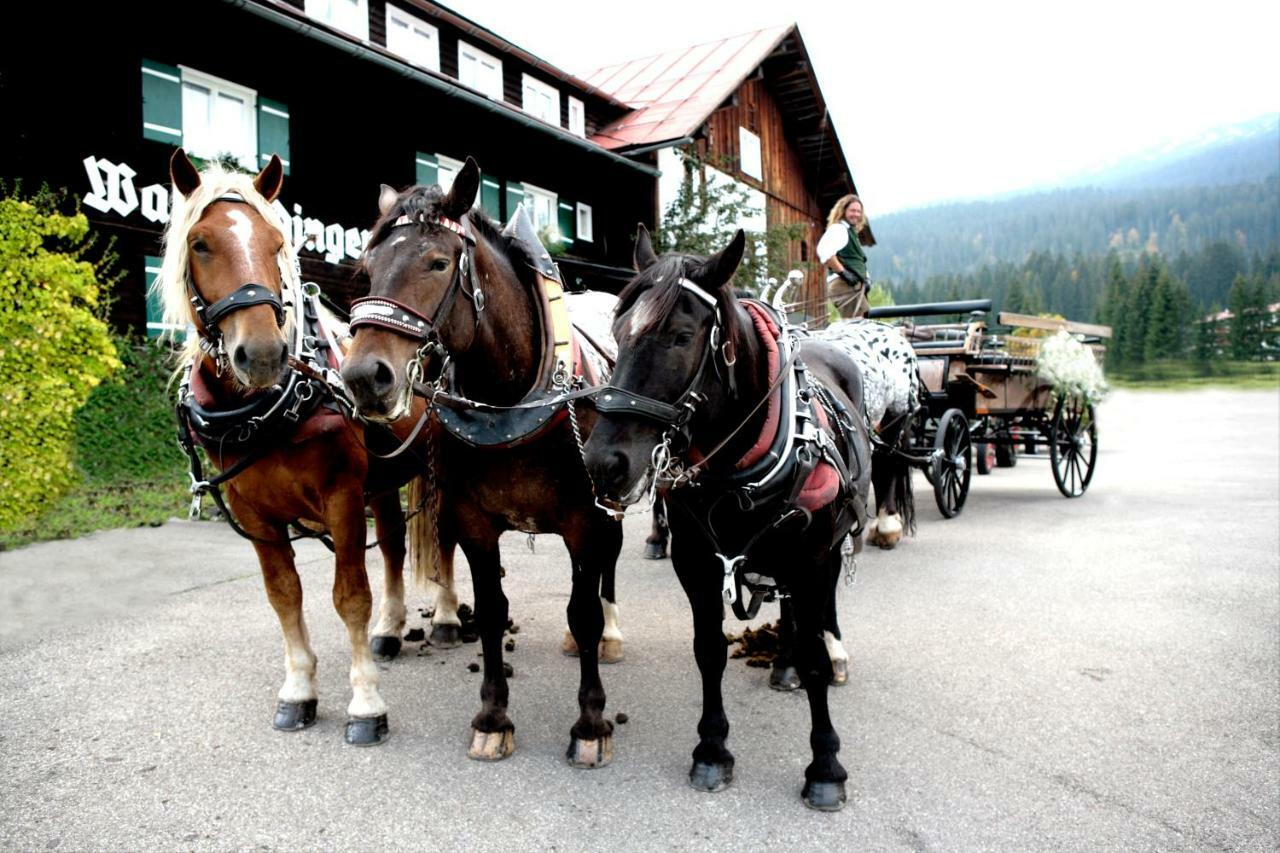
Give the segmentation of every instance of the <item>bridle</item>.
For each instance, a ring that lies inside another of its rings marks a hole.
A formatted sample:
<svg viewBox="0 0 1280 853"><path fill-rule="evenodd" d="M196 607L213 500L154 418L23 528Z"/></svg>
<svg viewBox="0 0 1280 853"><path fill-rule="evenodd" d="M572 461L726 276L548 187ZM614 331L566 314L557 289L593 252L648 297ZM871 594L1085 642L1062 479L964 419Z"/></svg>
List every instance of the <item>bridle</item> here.
<svg viewBox="0 0 1280 853"><path fill-rule="evenodd" d="M660 480L673 488L688 483L697 471L682 464L681 459L692 447L691 424L697 409L708 398L703 389L709 365L726 381L731 399L737 397L736 379L732 369L737 360L732 341L725 339L724 319L717 298L702 287L683 276L678 281L679 286L712 309L712 326L693 376L673 404L643 395L615 384L603 385L593 398L597 411L603 414L626 414L652 421L665 428L659 443L654 448L649 461L654 474L649 492L654 493ZM601 507L612 513L613 508Z"/></svg>
<svg viewBox="0 0 1280 853"><path fill-rule="evenodd" d="M457 234L462 240L463 245L455 267L455 273L431 317L394 298L382 296L363 297L352 301L349 328L353 331L364 326L381 328L415 341L420 345L405 367L406 379L403 406L407 408L418 385L423 379L424 361L430 354L443 358L437 388L444 380L451 355L439 338L439 326L447 318L460 293L474 304L477 326L485 305L484 293L474 281L474 254L476 239L470 228L444 216L427 217L423 211L414 216L402 215L391 224L392 229L426 223L444 228Z"/></svg>
<svg viewBox="0 0 1280 853"><path fill-rule="evenodd" d="M264 284L253 282L243 284L230 294L210 304L197 289L189 269L184 273L189 301L201 327L199 343L201 350L211 356L220 372L226 361L227 355L223 346L223 335L219 325L220 321L234 312L263 304L271 306L275 315L278 327L283 328L285 321L285 306L280 295ZM239 193L227 193L214 198L210 204L222 201L243 204L249 204Z"/></svg>

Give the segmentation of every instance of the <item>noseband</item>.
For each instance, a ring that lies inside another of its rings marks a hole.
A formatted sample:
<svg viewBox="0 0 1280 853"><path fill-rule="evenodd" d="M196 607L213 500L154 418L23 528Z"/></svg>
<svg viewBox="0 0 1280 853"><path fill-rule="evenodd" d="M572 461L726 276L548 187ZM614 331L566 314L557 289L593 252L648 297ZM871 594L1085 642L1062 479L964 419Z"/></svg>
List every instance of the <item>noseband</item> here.
<svg viewBox="0 0 1280 853"><path fill-rule="evenodd" d="M186 279L189 301L202 328L200 346L220 363L226 356L222 346L222 333L219 327L220 321L233 312L264 304L272 307L278 327L284 327L285 311L281 297L268 286L258 283L246 283L227 296L210 304L196 289L192 276L188 272ZM222 201L243 204L249 203L238 193L229 193L217 197L210 204Z"/></svg>
<svg viewBox="0 0 1280 853"><path fill-rule="evenodd" d="M418 342L420 346L406 366L406 398L412 395L414 386L422 379L422 361L432 353L448 359L450 355L439 339L439 326L447 317L459 294L466 296L474 304L478 322L485 305L484 294L476 285L473 277L475 238L469 228L443 216L427 217L421 212L415 217L403 214L391 225L392 229L424 223L437 225L458 234L463 239L463 251L459 254L454 275L444 295L430 317L410 306L391 297L369 296L352 301L349 327L353 332L364 325L385 329Z"/></svg>

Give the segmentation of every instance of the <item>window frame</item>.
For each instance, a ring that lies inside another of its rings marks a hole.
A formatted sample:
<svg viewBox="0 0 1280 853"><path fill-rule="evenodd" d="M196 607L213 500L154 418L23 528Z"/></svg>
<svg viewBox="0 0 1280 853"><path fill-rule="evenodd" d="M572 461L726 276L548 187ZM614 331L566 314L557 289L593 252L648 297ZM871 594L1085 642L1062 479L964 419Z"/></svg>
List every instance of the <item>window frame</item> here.
<svg viewBox="0 0 1280 853"><path fill-rule="evenodd" d="M753 178L758 181L763 181L763 160L762 143L759 135L743 126L739 126L739 170L743 175ZM751 161L755 166L756 172L749 171L747 167L749 161L746 153L749 147L753 151L753 157Z"/></svg>
<svg viewBox="0 0 1280 853"><path fill-rule="evenodd" d="M528 114L554 126L560 127L560 101L561 93L557 88L527 73L522 73L522 92L521 109ZM531 110L528 101L528 97L530 90L536 95L548 97L551 102L551 118Z"/></svg>
<svg viewBox="0 0 1280 853"><path fill-rule="evenodd" d="M440 44L439 27L395 5L388 3L386 7L386 47L391 52L413 64L440 73ZM424 63L409 51L402 51L392 44L392 33L398 31L393 29L393 20L403 20L410 32L409 38L414 39L414 44L420 43L416 36L411 34L415 28L431 31L434 54L430 62Z"/></svg>
<svg viewBox="0 0 1280 853"><path fill-rule="evenodd" d="M522 183L525 204L529 205L530 211L530 216L536 230L540 231L544 228L554 228L557 234L559 230L558 213L558 195L550 190L526 183ZM537 216L537 209L533 202L539 197L545 200L549 200L550 220L546 225L540 225Z"/></svg>
<svg viewBox="0 0 1280 853"><path fill-rule="evenodd" d="M258 103L258 92L250 88L187 66L180 65L181 78L182 122L182 137L184 149L190 154L203 159L214 159L224 150L234 154L241 165L256 172L260 167L258 163L260 158L257 115ZM225 93L239 98L243 104L243 118L247 121L246 138L240 141L247 145L243 152L230 148L211 151L197 149L188 135L188 122L190 114L185 98L185 88L189 83L194 87L204 88L210 92L211 102L216 102L216 94Z"/></svg>
<svg viewBox="0 0 1280 853"><path fill-rule="evenodd" d="M573 96L568 96L568 128L571 133L581 138L585 138L585 106L582 100Z"/></svg>
<svg viewBox="0 0 1280 853"><path fill-rule="evenodd" d="M459 39L458 44L458 78L459 83L477 91L494 101L504 101L504 70L502 60L495 56L479 49L470 44ZM476 67L481 67L482 58L490 60L496 65L496 88L492 91L479 84L483 81L463 79L463 56L468 51L476 55Z"/></svg>
<svg viewBox="0 0 1280 853"><path fill-rule="evenodd" d="M369 0L355 0L359 17L355 32L337 21L331 19L332 5L332 0L305 0L304 11L310 17L324 24L365 42L369 42Z"/></svg>
<svg viewBox="0 0 1280 853"><path fill-rule="evenodd" d="M590 205L580 202L576 203L575 220L576 239L586 242L593 242L594 227L593 216L593 207ZM583 216L585 212L587 226L585 230L583 228Z"/></svg>

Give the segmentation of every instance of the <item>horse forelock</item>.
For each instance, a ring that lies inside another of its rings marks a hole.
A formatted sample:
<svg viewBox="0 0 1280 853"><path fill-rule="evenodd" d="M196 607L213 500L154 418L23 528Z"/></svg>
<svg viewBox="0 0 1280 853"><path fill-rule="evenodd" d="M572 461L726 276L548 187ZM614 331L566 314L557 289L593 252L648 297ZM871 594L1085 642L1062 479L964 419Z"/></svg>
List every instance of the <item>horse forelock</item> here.
<svg viewBox="0 0 1280 853"><path fill-rule="evenodd" d="M188 198L175 192L173 206L165 233L161 269L151 289L160 298L163 322L172 328L181 328L193 322L194 316L188 293L189 257L187 238L191 230L203 217L208 207L224 195L235 194L256 211L267 225L277 230L284 239L276 260L285 289L298 287L297 258L288 231L277 212L257 190L250 175L229 171L215 163L200 173L201 183ZM198 352L198 342L194 335L188 337L184 353L192 358Z"/></svg>

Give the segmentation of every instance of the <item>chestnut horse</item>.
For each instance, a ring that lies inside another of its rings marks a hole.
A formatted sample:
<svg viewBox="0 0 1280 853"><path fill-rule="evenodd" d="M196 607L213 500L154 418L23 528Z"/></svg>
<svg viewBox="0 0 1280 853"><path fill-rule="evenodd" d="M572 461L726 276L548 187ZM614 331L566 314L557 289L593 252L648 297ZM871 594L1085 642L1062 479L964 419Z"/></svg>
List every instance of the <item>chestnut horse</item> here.
<svg viewBox="0 0 1280 853"><path fill-rule="evenodd" d="M361 428L331 409L319 407L304 417L272 423L247 418L230 433L247 439L204 443L208 456L223 474L232 523L254 544L268 597L279 619L284 638L286 675L272 723L279 730L294 731L314 724L317 710L316 659L303 616L301 585L288 532L291 524L328 532L336 558L332 600L349 633L352 655L346 742L371 746L387 738L387 707L378 689L379 678L367 633L373 602L365 569L367 493L385 566L386 589L372 648L388 656L398 651L405 615L402 573L405 554L405 522L398 495L406 465L374 465L367 455ZM183 353L188 372L181 403L180 422L190 426L193 415L232 418L240 411L262 414L263 405L300 380L299 360L319 343L338 356L332 317L317 339L305 338L297 329L316 315L303 316L304 294L287 232L271 205L284 181L281 161L275 156L256 177L231 173L214 166L200 173L180 148L169 163L176 201L166 233L162 272L155 285L162 302L166 323L196 328ZM324 383L319 381L307 394L323 394ZM309 400L299 400L295 415Z"/></svg>
<svg viewBox="0 0 1280 853"><path fill-rule="evenodd" d="M341 373L363 418L390 423L403 417L420 378L438 371L447 357L454 400L481 401L490 408L517 405L535 390L549 361L535 264L521 242L499 233L495 224L473 206L480 179L477 164L469 158L446 195L439 187L414 186L399 194L384 185L380 213L362 261L370 282L370 296L353 303L353 341ZM508 714L508 686L503 664L502 636L508 621L508 600L503 591L499 538L504 531L547 532L562 535L572 559L572 590L566 614L580 663L579 717L572 727L567 758L572 766L590 768L607 764L612 754L612 725L603 715L606 698L598 667L612 590L608 589L622 542L621 524L596 506L575 435L588 436L595 416L589 407L539 410L547 421L525 440L480 446L438 426L432 431L439 443L433 455L440 499L436 517L440 574L451 578L455 546L461 546L469 564L474 587L476 619L483 648L482 708L471 722L470 758L499 761L514 750L513 724ZM458 412L439 403L439 423ZM529 409L505 409L510 418ZM415 573L431 562L415 562Z"/></svg>

